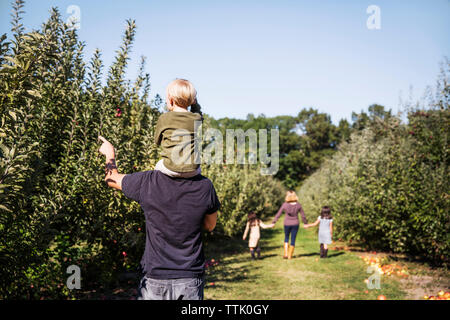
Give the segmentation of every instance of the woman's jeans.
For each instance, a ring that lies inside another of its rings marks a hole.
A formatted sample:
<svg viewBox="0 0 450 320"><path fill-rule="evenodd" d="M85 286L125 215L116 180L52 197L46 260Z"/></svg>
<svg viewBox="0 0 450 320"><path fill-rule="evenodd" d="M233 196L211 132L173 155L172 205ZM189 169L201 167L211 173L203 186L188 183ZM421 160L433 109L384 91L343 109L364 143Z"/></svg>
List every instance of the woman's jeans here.
<svg viewBox="0 0 450 320"><path fill-rule="evenodd" d="M295 225L291 226L284 226L285 238L284 242L287 243L289 242L289 235L291 235L291 240L290 244L291 246L295 246L295 242L297 233L299 229L299 225Z"/></svg>
<svg viewBox="0 0 450 320"><path fill-rule="evenodd" d="M204 294L204 287L205 281L204 277L196 278L170 279L155 279L144 276L141 280L138 292L138 300L203 300Z"/></svg>

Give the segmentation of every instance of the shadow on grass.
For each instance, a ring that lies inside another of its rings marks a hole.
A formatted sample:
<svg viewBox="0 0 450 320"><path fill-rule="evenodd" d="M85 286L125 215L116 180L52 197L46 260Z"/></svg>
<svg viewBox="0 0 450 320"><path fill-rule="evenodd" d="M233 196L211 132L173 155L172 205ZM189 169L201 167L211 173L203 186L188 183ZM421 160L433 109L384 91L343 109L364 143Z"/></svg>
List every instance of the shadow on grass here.
<svg viewBox="0 0 450 320"><path fill-rule="evenodd" d="M230 237L222 235L207 235L205 238L205 255L207 260L219 261L217 265L208 268L206 272L206 288L210 290L222 288L228 283L244 281L251 281L255 279L257 272L253 272L261 268L257 263L258 261L277 256L277 254L269 253L273 249L282 249L282 245L278 246L271 245L271 239L279 233L279 230L273 229L266 229L261 231L261 239L260 241L261 255L259 259L252 260L248 244L248 238L245 242L241 237Z"/></svg>
<svg viewBox="0 0 450 320"><path fill-rule="evenodd" d="M280 256L276 254L268 254L264 255L266 254L261 254L261 257L257 260L263 260L267 258L275 257L276 256Z"/></svg>
<svg viewBox="0 0 450 320"><path fill-rule="evenodd" d="M283 246L282 245L276 246L278 245L266 245L263 243L261 243L260 247L263 253L264 250L265 252L273 250L278 250L279 248L280 254L281 254L283 250Z"/></svg>
<svg viewBox="0 0 450 320"><path fill-rule="evenodd" d="M312 253L298 254L294 254L294 257L306 257L313 256L317 256L320 254L316 252Z"/></svg>
<svg viewBox="0 0 450 320"><path fill-rule="evenodd" d="M316 252L312 252L314 253L310 253L298 254L294 255L294 259L296 257L306 257L315 256L319 256L320 254ZM345 254L345 252L337 252L339 253L329 254L328 254L327 258L331 258L339 256Z"/></svg>
<svg viewBox="0 0 450 320"><path fill-rule="evenodd" d="M244 252L248 249L247 242L240 239L222 235L212 234L214 235L206 235L204 238L204 249L206 258L209 259L213 258L217 260L226 256L237 254Z"/></svg>
<svg viewBox="0 0 450 320"><path fill-rule="evenodd" d="M332 254L328 254L328 258L331 258L336 257L342 255L346 254L344 253L346 252L339 252Z"/></svg>
<svg viewBox="0 0 450 320"><path fill-rule="evenodd" d="M230 284L250 281L254 281L256 278L254 271L259 269L262 267L254 265L257 260L251 260L250 256L239 254L239 256L233 257L228 256L224 261L219 258L219 265L207 268L205 276L206 283L205 290L226 289Z"/></svg>
<svg viewBox="0 0 450 320"><path fill-rule="evenodd" d="M229 263L225 263L219 268L214 267L207 270L206 275L206 280L207 284L218 281L222 283L232 283L242 281L247 281L251 280L248 275L250 272L250 266L252 271L261 268L256 266L243 265L238 267L234 266L232 268L228 267ZM215 288L221 287L216 285L209 288Z"/></svg>

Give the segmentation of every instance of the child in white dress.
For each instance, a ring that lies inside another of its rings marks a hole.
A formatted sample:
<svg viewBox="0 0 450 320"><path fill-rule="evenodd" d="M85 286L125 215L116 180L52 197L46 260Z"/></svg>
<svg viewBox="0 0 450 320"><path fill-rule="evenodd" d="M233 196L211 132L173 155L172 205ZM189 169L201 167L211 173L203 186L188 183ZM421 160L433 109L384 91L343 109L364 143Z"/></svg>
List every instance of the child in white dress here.
<svg viewBox="0 0 450 320"><path fill-rule="evenodd" d="M248 214L248 220L245 231L243 236L243 240L245 240L250 230L249 241L249 246L252 259L255 259L255 250L257 254L257 258L261 258L260 257L261 250L259 245L260 233L260 226L264 229L273 227L273 225L267 225L263 223L259 218L258 220L256 213L252 212Z"/></svg>
<svg viewBox="0 0 450 320"><path fill-rule="evenodd" d="M311 224L304 225L304 228L312 227L318 225L320 222L319 229L318 238L320 245L320 258L327 258L328 249L328 245L332 243L332 232L333 220L331 214L331 210L328 206L324 206L321 211L321 214L315 222Z"/></svg>

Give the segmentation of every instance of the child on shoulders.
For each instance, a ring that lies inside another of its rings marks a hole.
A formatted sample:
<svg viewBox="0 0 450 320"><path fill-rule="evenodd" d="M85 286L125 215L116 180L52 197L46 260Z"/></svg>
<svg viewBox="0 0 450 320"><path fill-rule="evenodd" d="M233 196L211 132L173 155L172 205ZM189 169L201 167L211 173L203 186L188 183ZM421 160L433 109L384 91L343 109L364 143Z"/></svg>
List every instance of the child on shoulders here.
<svg viewBox="0 0 450 320"><path fill-rule="evenodd" d="M176 79L167 85L166 94L166 101L169 112L162 114L159 118L156 126L155 135L155 143L163 148L161 153L162 159L156 164L155 169L169 176L173 177L188 178L201 174L199 156L195 146L196 135L196 124L203 120L199 105L197 102L197 93L192 83L184 79ZM190 112L187 107L190 107Z"/></svg>

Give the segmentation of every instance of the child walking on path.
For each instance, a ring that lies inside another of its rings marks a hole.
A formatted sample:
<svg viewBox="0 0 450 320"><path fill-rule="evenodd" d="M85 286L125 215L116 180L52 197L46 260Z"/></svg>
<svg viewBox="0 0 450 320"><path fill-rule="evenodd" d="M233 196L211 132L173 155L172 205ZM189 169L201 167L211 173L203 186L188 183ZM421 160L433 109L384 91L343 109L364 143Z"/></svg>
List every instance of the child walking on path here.
<svg viewBox="0 0 450 320"><path fill-rule="evenodd" d="M273 225L267 225L263 223L259 218L258 220L256 213L252 212L248 214L248 220L245 231L243 236L243 240L245 240L250 230L249 241L249 246L252 259L255 259L255 252L256 250L258 260L260 257L261 250L259 245L260 233L260 226L264 229L273 227Z"/></svg>
<svg viewBox="0 0 450 320"><path fill-rule="evenodd" d="M327 258L328 249L328 245L332 243L332 232L333 220L331 214L331 210L328 206L324 206L321 211L321 214L315 222L311 224L304 225L305 228L316 226L320 223L319 227L318 238L320 245L320 258Z"/></svg>

